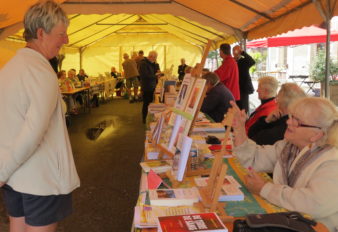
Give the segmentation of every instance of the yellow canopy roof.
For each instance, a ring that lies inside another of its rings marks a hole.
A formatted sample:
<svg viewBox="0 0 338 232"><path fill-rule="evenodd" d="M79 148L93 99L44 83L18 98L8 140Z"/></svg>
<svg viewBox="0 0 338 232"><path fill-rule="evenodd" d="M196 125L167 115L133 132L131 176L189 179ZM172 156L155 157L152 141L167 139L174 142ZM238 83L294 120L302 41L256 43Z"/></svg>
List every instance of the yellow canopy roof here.
<svg viewBox="0 0 338 232"><path fill-rule="evenodd" d="M70 25L68 30L69 36L69 43L64 50L68 53L74 54L72 65L82 59L80 53L93 54L99 60L97 51L91 51L95 48L105 52L108 56L113 53L118 57L106 62L112 63L116 66L120 66L121 52L137 51L139 49L150 50L155 49L163 51L162 58L162 68L170 65L169 61L183 57L188 57L191 63L197 62L208 39L213 40L212 49L217 48L220 43L225 42L232 43L243 38L253 39L275 35L294 29L315 24L321 24L324 20L321 13L329 12L329 17L338 15L336 0L211 0L79 0L58 0L69 15ZM30 5L34 4L38 0L10 0L0 5L0 40L8 37L16 41L22 41L22 21L24 13Z"/></svg>
<svg viewBox="0 0 338 232"><path fill-rule="evenodd" d="M64 9L70 14L118 14L118 16L109 17L105 20L102 16L103 23L116 23L118 19L123 20L119 23L134 23L137 16L129 19L123 14L138 15L150 14L151 18L147 18L152 22L166 22L173 23L173 25L158 25L161 29L169 27L171 31L176 23L183 24L179 18L183 17L187 20L197 22L203 27L208 26L225 34L224 39L226 40L230 38L237 39L246 34L248 39L270 36L305 26L323 23L323 18L320 14L320 8L324 12L328 12L332 16L337 15L338 11L336 0L237 0L214 0L210 1L204 0L111 0L58 0L58 2L63 3ZM0 4L0 23L1 37L10 35L6 31L14 27L22 21L23 15L29 6L38 1L36 0L13 0ZM157 16L162 14L166 15L166 20ZM176 27L173 32L177 33L181 30ZM171 19L167 19L168 15L172 15ZM217 40L223 39L216 36ZM98 26L102 29L102 25ZM118 25L114 27L117 29Z"/></svg>

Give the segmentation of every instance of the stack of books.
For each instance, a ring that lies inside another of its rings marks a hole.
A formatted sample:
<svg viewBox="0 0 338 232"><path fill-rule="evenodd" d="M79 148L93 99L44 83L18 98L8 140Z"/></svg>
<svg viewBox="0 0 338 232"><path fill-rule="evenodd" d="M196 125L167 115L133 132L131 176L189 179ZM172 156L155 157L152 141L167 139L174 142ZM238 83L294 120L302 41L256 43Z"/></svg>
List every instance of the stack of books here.
<svg viewBox="0 0 338 232"><path fill-rule="evenodd" d="M158 225L158 217L168 216L172 216L190 214L195 214L200 212L197 207L189 206L168 207L160 206L151 206L146 205L142 206L136 206L134 212L134 224L136 228L156 228Z"/></svg>
<svg viewBox="0 0 338 232"><path fill-rule="evenodd" d="M151 113L155 113L153 114L165 111L166 107L166 105L161 103L153 103L149 104L148 108L148 112Z"/></svg>
<svg viewBox="0 0 338 232"><path fill-rule="evenodd" d="M193 128L193 132L224 132L225 134L225 128L223 124L221 123L208 123L202 122L204 123L195 123Z"/></svg>
<svg viewBox="0 0 338 232"><path fill-rule="evenodd" d="M142 167L143 171L148 172L149 172L151 168L155 173L161 173L165 172L169 170L171 170L173 162L172 160L155 160L153 161L149 161L141 162L140 165Z"/></svg>

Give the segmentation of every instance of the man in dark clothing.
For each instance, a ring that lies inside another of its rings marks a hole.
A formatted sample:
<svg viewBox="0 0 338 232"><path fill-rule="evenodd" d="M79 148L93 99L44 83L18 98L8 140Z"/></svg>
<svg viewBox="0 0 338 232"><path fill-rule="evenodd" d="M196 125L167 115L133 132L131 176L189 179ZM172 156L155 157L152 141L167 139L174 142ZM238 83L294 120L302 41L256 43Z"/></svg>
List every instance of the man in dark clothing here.
<svg viewBox="0 0 338 232"><path fill-rule="evenodd" d="M228 88L226 88L224 84L220 82L219 77L214 73L210 72L206 74L201 78L206 79L206 83L207 93L202 105L201 110L204 113L208 115L216 122L222 122L224 118L224 114L227 112L229 107L231 107L230 102L232 99L234 102L234 97Z"/></svg>
<svg viewBox="0 0 338 232"><path fill-rule="evenodd" d="M185 70L187 66L185 63L185 59L183 57L181 60L181 65L178 66L178 76L179 74L178 78L181 82L182 81L185 75Z"/></svg>
<svg viewBox="0 0 338 232"><path fill-rule="evenodd" d="M57 72L58 74L58 61L57 57L54 57L49 60L49 61L52 67L56 74Z"/></svg>
<svg viewBox="0 0 338 232"><path fill-rule="evenodd" d="M157 53L154 51L150 51L148 57L147 57L140 61L139 72L141 83L143 97L143 101L142 114L143 124L144 122L145 124L148 111L148 105L153 101L154 93L156 85L156 76L157 68L158 68L155 63L155 62L157 58Z"/></svg>
<svg viewBox="0 0 338 232"><path fill-rule="evenodd" d="M254 90L249 70L255 63L255 62L251 56L249 55L244 51L242 51L241 47L238 45L233 48L233 55L235 59L237 62L239 74L239 80L240 96L240 100L236 101L236 102L240 109L244 109L248 114L249 110L249 95L253 93L255 91Z"/></svg>

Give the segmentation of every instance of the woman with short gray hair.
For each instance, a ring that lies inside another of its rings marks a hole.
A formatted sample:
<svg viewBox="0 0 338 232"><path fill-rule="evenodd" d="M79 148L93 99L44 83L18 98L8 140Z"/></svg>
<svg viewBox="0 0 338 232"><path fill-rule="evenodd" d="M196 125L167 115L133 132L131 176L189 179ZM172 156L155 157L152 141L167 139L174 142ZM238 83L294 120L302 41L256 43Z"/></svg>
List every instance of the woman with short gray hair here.
<svg viewBox="0 0 338 232"><path fill-rule="evenodd" d="M297 100L291 104L289 111L289 118L287 121L287 129L284 135L284 139L279 141L272 145L259 146L253 141L247 138L245 131L244 123L246 117L245 113L240 111L234 102L231 102L235 112L233 128L234 128L234 146L233 153L244 167L251 167L248 175L245 180L247 188L252 192L259 195L274 204L291 211L296 211L310 215L316 220L324 224L331 232L338 231L338 116L338 112L335 106L328 100L323 98L305 97ZM267 181L255 172L273 172L273 182Z"/></svg>
<svg viewBox="0 0 338 232"><path fill-rule="evenodd" d="M286 121L288 120L288 108L291 103L299 98L306 97L306 95L302 88L300 88L297 84L293 83L286 83L281 86L276 98L277 108L271 112L268 116L263 116L253 125L251 127L248 134L248 137L260 145L274 144L275 142L284 138L284 134L287 127Z"/></svg>
<svg viewBox="0 0 338 232"><path fill-rule="evenodd" d="M32 6L26 13L24 19L24 37L27 42L26 47L18 50L16 54L3 68L0 72L0 103L5 109L0 115L0 184L3 190L5 204L10 220L10 231L43 232L56 232L57 222L72 213L72 191L80 185L79 179L74 162L62 107L62 100L56 75L48 60L56 56L63 44L68 44L67 32L68 22L67 16L58 4L52 1L43 1Z"/></svg>

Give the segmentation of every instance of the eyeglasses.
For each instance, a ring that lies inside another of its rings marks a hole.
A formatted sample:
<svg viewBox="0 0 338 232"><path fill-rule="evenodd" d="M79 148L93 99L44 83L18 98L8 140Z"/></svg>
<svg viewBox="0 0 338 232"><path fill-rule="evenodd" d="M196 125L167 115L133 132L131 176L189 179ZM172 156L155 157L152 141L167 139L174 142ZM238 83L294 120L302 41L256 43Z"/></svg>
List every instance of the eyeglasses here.
<svg viewBox="0 0 338 232"><path fill-rule="evenodd" d="M301 123L299 119L295 117L291 114L288 115L290 120L293 122L297 122L296 126L295 123L293 125L298 128L299 127L314 128L318 129L322 129L321 127L310 125Z"/></svg>

